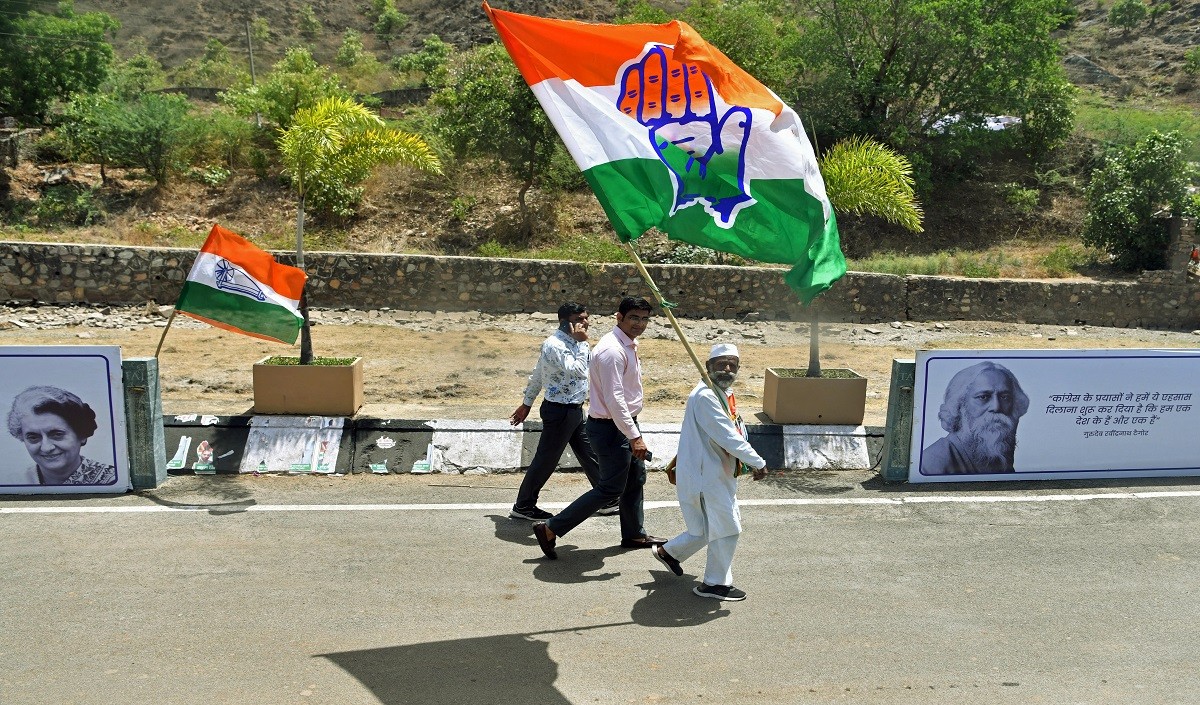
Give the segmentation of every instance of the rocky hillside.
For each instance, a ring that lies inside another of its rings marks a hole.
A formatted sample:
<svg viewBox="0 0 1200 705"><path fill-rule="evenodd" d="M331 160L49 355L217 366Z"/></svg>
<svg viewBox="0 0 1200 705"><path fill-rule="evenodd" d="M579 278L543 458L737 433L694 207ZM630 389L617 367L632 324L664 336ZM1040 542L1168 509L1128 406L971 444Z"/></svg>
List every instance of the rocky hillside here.
<svg viewBox="0 0 1200 705"><path fill-rule="evenodd" d="M255 47L256 62L261 71L288 46L301 41L299 18L309 4L324 26L315 43L317 58L332 58L347 27L360 31L367 46L383 58L407 52L431 33L462 47L493 40L494 34L477 0L396 0L396 7L410 18L405 30L388 47L380 44L371 30L371 3L327 0L158 0L153 3L134 3L129 0L78 0L77 9L107 11L123 23L116 40L119 48L140 37L168 68L200 54L205 42L216 37L236 52L245 48L247 17L264 17L270 29L270 40ZM505 243L515 218L516 187L489 165L473 165L439 180L386 169L370 182L360 217L349 223L310 223L311 248L470 254L489 239ZM1013 184L1029 185L1033 178L1011 163L981 164L979 179L943 189L926 202L926 234L916 237L871 223L843 222L843 244L850 257L863 257L881 249L918 254L954 249L985 251L1003 244L1007 251L1076 242L1083 209L1078 187L1043 193L1037 210L1014 214L1004 191ZM1200 78L1183 72L1184 52L1200 44L1200 0L1161 0L1171 8L1129 33L1108 26L1108 0L1076 1L1077 17L1059 36L1065 50L1064 61L1072 80L1110 99L1151 100L1200 112ZM288 191L276 180L260 181L250 174L239 174L222 187L209 187L181 178L167 193L155 192L136 178L122 179L120 172L111 188L129 208L107 214L98 224L60 234L63 239L94 241L136 241L140 244L184 244L188 237L201 238L214 219L279 248L288 246L295 206ZM544 209L547 239L567 233L611 239L611 229L590 193L573 194ZM617 12L617 0L496 0L495 6L527 13L594 21L610 20ZM42 171L25 169L14 174L13 195L26 191L35 198ZM69 177L81 184L97 184L95 168L76 165Z"/></svg>

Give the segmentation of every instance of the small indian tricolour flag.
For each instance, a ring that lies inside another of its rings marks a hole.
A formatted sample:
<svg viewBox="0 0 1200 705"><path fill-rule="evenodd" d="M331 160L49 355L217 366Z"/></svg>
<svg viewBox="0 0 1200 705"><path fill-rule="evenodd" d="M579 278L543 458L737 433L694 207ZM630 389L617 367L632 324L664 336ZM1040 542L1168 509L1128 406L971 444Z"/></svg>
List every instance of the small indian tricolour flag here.
<svg viewBox="0 0 1200 705"><path fill-rule="evenodd" d="M227 330L265 339L291 344L295 343L303 321L299 310L300 300L306 280L306 274L299 268L280 264L267 252L257 247L244 238L218 225L214 225L189 274L175 308L177 312Z"/></svg>
<svg viewBox="0 0 1200 705"><path fill-rule="evenodd" d="M588 181L622 241L629 242L655 226L673 239L766 262L793 265L785 280L807 304L846 272L836 222L813 152L797 114L768 89L683 23L607 25L548 19L491 9L483 5L507 50Z"/></svg>

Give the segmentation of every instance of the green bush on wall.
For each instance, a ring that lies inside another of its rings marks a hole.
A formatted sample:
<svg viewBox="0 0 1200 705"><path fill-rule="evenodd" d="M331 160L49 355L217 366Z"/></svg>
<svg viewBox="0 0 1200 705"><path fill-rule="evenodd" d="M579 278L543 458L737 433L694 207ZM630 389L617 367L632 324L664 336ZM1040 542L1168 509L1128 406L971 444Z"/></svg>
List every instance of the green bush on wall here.
<svg viewBox="0 0 1200 705"><path fill-rule="evenodd" d="M1182 141L1178 133L1154 133L1131 146L1116 150L1105 157L1104 163L1094 174L1086 194L1088 210L1083 231L1083 243L1104 250L1112 257L1114 266L1127 271L1163 268L1166 261L1168 235L1163 215L1180 215L1189 212L1191 201L1188 190L1192 168L1183 156Z"/></svg>

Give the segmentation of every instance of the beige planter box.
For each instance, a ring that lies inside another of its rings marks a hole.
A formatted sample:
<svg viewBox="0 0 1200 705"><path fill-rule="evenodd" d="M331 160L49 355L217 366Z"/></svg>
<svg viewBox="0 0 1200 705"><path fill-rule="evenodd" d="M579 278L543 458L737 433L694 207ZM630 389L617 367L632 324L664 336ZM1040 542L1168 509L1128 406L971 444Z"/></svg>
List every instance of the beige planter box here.
<svg viewBox="0 0 1200 705"><path fill-rule="evenodd" d="M805 369L767 368L764 382L763 411L776 424L860 425L864 419L867 379L848 369L823 371L854 375L842 378L804 378Z"/></svg>
<svg viewBox="0 0 1200 705"><path fill-rule="evenodd" d="M353 416L363 404L363 358L355 358L352 364L340 366L320 365L278 365L264 364L268 357L253 365L254 412L258 414L277 414L331 416Z"/></svg>

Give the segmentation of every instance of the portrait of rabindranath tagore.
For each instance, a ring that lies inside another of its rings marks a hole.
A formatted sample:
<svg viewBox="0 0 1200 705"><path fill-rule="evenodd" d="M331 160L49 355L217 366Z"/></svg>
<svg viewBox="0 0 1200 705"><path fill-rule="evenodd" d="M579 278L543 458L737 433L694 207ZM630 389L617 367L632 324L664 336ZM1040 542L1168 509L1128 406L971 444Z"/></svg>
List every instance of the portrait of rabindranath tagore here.
<svg viewBox="0 0 1200 705"><path fill-rule="evenodd" d="M939 424L948 434L923 449L920 465L920 474L929 475L1010 473L1015 471L1013 460L1017 442L1016 436L1019 420L1029 409L1029 400L1013 373L1001 365L987 361L967 367L955 374L947 385L942 403L938 411Z"/></svg>

